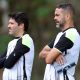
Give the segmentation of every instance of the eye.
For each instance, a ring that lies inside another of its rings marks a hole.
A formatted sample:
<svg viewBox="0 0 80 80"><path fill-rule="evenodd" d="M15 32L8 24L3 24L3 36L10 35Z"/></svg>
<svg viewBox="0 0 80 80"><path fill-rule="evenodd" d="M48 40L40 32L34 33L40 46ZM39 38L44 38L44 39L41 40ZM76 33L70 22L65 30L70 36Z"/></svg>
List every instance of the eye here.
<svg viewBox="0 0 80 80"><path fill-rule="evenodd" d="M13 25L15 23L9 23Z"/></svg>
<svg viewBox="0 0 80 80"><path fill-rule="evenodd" d="M59 16L59 14L55 14L55 16Z"/></svg>
<svg viewBox="0 0 80 80"><path fill-rule="evenodd" d="M9 22L8 25L10 24L13 25L15 23Z"/></svg>

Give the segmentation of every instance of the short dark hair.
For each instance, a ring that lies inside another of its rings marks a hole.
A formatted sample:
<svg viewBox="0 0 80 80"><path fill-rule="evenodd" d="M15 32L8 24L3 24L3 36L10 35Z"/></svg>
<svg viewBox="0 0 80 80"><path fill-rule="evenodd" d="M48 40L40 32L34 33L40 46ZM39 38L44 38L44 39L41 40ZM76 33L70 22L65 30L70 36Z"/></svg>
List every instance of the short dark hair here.
<svg viewBox="0 0 80 80"><path fill-rule="evenodd" d="M74 15L75 14L75 10L72 4L68 3L64 3L64 4L57 5L57 8L61 8L65 10L67 10L73 14Z"/></svg>
<svg viewBox="0 0 80 80"><path fill-rule="evenodd" d="M19 26L22 22L24 25L24 31L27 31L29 26L29 20L27 14L23 12L16 12L9 14L9 17L15 20L18 24Z"/></svg>

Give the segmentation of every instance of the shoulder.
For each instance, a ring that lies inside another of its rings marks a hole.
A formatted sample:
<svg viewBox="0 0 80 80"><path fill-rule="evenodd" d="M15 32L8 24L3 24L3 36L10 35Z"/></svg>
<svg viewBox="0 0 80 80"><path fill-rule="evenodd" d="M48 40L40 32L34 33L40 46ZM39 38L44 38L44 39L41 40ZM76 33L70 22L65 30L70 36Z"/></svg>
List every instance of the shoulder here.
<svg viewBox="0 0 80 80"><path fill-rule="evenodd" d="M11 40L8 44L8 45L15 44L16 44L16 42L20 39L15 39Z"/></svg>
<svg viewBox="0 0 80 80"><path fill-rule="evenodd" d="M69 33L72 34L76 34L74 33L79 34L76 28L71 28L65 31L68 35Z"/></svg>
<svg viewBox="0 0 80 80"><path fill-rule="evenodd" d="M65 37L69 38L70 40L74 42L78 36L79 38L80 36L78 32L75 28L72 28L65 31Z"/></svg>
<svg viewBox="0 0 80 80"><path fill-rule="evenodd" d="M29 34L25 34L22 38L22 41L26 42L24 41L29 41L29 42L33 41L33 40Z"/></svg>
<svg viewBox="0 0 80 80"><path fill-rule="evenodd" d="M22 44L27 45L29 48L33 42L33 40L30 36L29 34L25 34L22 38Z"/></svg>

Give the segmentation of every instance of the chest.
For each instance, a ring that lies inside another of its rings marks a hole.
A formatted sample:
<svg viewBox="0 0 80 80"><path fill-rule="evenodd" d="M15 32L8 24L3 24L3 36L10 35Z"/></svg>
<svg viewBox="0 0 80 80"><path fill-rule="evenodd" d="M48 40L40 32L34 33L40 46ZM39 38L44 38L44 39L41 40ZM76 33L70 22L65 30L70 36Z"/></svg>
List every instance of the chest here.
<svg viewBox="0 0 80 80"><path fill-rule="evenodd" d="M54 46L55 46L61 37L64 33L60 32L56 37L54 42Z"/></svg>
<svg viewBox="0 0 80 80"><path fill-rule="evenodd" d="M14 49L17 43L18 39L15 39L11 41L8 45L7 52L7 56L9 56Z"/></svg>

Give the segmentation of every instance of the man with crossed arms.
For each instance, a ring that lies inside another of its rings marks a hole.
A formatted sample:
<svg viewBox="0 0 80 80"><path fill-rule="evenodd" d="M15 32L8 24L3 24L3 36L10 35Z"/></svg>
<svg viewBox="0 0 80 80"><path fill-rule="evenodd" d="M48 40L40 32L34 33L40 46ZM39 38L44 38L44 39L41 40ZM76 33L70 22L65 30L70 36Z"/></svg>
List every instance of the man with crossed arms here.
<svg viewBox="0 0 80 80"><path fill-rule="evenodd" d="M46 63L47 64L45 69L44 80L75 80L74 78L75 68L78 60L80 47L80 36L78 32L74 26L75 26L74 23L73 19L74 13L74 9L72 5L70 4L61 4L57 6L55 10L55 14L54 19L56 23L56 27L60 28L61 30L61 32L59 32L54 41L53 39L52 42L47 45L43 48L39 54L39 57L44 59Z"/></svg>

